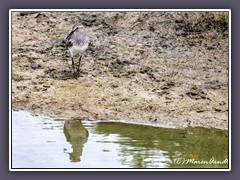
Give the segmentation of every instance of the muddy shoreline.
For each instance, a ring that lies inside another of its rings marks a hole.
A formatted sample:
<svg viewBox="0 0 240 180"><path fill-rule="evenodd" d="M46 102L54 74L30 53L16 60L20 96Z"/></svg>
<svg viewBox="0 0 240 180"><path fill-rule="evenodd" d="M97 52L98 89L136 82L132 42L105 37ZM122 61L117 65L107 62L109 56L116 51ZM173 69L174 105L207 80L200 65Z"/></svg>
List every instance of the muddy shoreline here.
<svg viewBox="0 0 240 180"><path fill-rule="evenodd" d="M228 13L218 13L154 12L64 12L42 12L28 13L12 12L12 107L16 110L27 110L35 114L42 114L50 117L69 118L84 120L116 120L165 127L177 127L198 126L228 129ZM71 29L72 25L77 22L81 22L85 27L92 44L83 56L82 60L80 77L76 79L72 76L69 52L61 46L61 42Z"/></svg>

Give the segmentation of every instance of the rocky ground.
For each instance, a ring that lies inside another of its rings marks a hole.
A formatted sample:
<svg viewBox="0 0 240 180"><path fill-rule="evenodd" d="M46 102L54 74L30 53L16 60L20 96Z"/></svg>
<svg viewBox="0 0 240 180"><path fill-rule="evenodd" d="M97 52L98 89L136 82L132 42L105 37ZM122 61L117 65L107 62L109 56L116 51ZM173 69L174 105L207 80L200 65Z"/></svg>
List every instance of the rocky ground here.
<svg viewBox="0 0 240 180"><path fill-rule="evenodd" d="M90 120L124 120L130 122L172 127L195 126L213 127L224 129L228 129L228 13L219 12L115 12L12 12L12 103L13 109L22 109L49 116ZM61 46L61 42L68 34L75 22L82 22L92 43L83 56L82 60L80 77L76 80L71 73L71 62L69 52Z"/></svg>

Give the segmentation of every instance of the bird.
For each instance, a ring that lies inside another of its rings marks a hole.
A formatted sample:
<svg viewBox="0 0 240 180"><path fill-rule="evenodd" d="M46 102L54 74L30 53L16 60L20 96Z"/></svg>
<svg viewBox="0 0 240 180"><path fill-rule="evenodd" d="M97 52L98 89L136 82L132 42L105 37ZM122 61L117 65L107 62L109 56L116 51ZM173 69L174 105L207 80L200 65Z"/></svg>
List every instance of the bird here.
<svg viewBox="0 0 240 180"><path fill-rule="evenodd" d="M77 24L73 25L72 30L65 39L65 46L69 51L71 56L72 64L72 72L74 76L79 76L80 74L80 65L82 57L83 52L88 48L90 41L86 33L84 26L80 23L75 23ZM78 61L77 67L77 71L75 73L75 69L74 56L77 56L75 55L80 55Z"/></svg>

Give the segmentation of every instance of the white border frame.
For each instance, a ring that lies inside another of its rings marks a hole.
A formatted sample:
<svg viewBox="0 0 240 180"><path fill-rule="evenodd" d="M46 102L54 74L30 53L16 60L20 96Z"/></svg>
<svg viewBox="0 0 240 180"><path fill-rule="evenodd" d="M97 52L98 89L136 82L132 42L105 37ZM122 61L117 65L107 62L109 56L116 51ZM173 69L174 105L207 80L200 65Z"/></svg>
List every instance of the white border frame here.
<svg viewBox="0 0 240 180"><path fill-rule="evenodd" d="M229 9L10 9L9 12L9 171L231 171L231 10ZM12 28L11 30L12 24L12 12L24 12L27 11L33 11L44 12L48 11L61 12L67 11L84 12L125 12L129 11L134 12L180 12L184 11L189 12L203 12L207 11L212 12L216 12L220 11L229 13L229 34L228 39L229 49L228 47L229 53L229 57L228 62L229 60L228 83L228 117L229 151L229 157L228 161L229 169L213 169L215 168L209 169L181 169L150 169L152 168L146 169L133 169L129 168L125 169L126 168L119 169L115 168L115 169L87 169L84 168L80 169L64 168L58 169L54 168L42 169L41 168L37 169L24 169L26 168L18 169L12 168L12 154L11 156L12 148L11 136L12 132L12 76L12 52L11 54L12 48Z"/></svg>

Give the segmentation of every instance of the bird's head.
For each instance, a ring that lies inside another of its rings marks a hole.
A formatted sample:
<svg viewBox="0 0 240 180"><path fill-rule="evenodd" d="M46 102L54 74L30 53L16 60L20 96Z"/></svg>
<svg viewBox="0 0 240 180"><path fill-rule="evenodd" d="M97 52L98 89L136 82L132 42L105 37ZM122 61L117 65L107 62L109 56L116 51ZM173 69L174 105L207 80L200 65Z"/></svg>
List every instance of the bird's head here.
<svg viewBox="0 0 240 180"><path fill-rule="evenodd" d="M84 30L84 26L82 24L78 23L76 24L72 27L73 32L74 31L79 30Z"/></svg>

